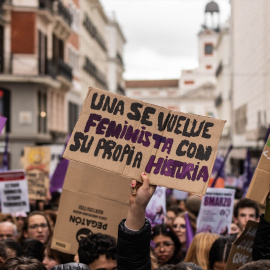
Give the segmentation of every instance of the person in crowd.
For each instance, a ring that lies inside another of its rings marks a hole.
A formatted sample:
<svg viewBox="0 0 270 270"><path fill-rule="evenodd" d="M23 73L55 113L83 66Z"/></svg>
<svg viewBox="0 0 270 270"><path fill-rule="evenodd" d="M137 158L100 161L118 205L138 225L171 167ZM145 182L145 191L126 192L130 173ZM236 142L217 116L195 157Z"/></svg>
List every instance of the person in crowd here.
<svg viewBox="0 0 270 270"><path fill-rule="evenodd" d="M82 238L79 242L79 246L78 250L79 262L88 265L91 270L103 269L106 270L116 270L117 263L116 260L116 239L109 235L98 233L92 234Z"/></svg>
<svg viewBox="0 0 270 270"><path fill-rule="evenodd" d="M201 200L201 198L195 195L190 195L186 200L186 208L189 213L192 213L197 219L200 210Z"/></svg>
<svg viewBox="0 0 270 270"><path fill-rule="evenodd" d="M51 237L51 228L48 220L46 216L43 212L39 211L34 211L29 214L29 215L25 221L22 230L21 234L19 238L19 242L21 243L26 239L34 239L38 240L43 244L45 244L49 241Z"/></svg>
<svg viewBox="0 0 270 270"><path fill-rule="evenodd" d="M8 221L5 221L0 223L0 240L3 239L12 239L17 240L17 229L16 225Z"/></svg>
<svg viewBox="0 0 270 270"><path fill-rule="evenodd" d="M45 210L44 209L44 214L45 214L50 224L51 228L52 232L53 231L56 223L56 220L57 216L56 211L49 209Z"/></svg>
<svg viewBox="0 0 270 270"><path fill-rule="evenodd" d="M238 269L239 270L269 270L270 268L270 260L260 260L256 261L253 261L246 264Z"/></svg>
<svg viewBox="0 0 270 270"><path fill-rule="evenodd" d="M151 226L149 221L145 217L145 210L147 205L155 191L156 186L150 184L148 176L142 172L141 177L142 184L133 179L130 184L131 189L130 198L130 206L127 214L127 218L121 221L118 227L117 254L117 270L147 270L151 269L150 245L151 235Z"/></svg>
<svg viewBox="0 0 270 270"><path fill-rule="evenodd" d="M229 234L232 235L239 235L237 234L241 231L240 230L237 224L234 223L234 221L232 221L230 227L230 229Z"/></svg>
<svg viewBox="0 0 270 270"><path fill-rule="evenodd" d="M173 222L173 228L178 237L181 244L181 246L182 254L185 255L187 250L186 249L186 227L185 212L178 214ZM196 217L192 214L188 212L188 216L190 221L190 223L194 233L196 232Z"/></svg>
<svg viewBox="0 0 270 270"><path fill-rule="evenodd" d="M167 209L166 218L166 223L171 226L173 225L173 222L176 217L176 216L178 213L178 207L176 206L172 207L174 206L171 207Z"/></svg>
<svg viewBox="0 0 270 270"><path fill-rule="evenodd" d="M25 212L21 211L22 212L16 212L11 215L15 218L16 222L14 223L16 224L18 233L21 233L25 219L27 218L27 214Z"/></svg>
<svg viewBox="0 0 270 270"><path fill-rule="evenodd" d="M215 240L210 249L209 254L209 269L212 270L225 270L226 266L226 262L227 262L232 245L232 244L234 240L232 237L220 237Z"/></svg>
<svg viewBox="0 0 270 270"><path fill-rule="evenodd" d="M266 200L266 204L265 213L261 215L256 234L254 241L252 252L252 259L256 261L259 260L270 260L270 244L269 246L270 240L270 197L269 194Z"/></svg>
<svg viewBox="0 0 270 270"><path fill-rule="evenodd" d="M0 241L3 242L6 246L7 259L11 258L18 257L22 255L22 248L20 244L16 241L13 239L4 239Z"/></svg>
<svg viewBox="0 0 270 270"><path fill-rule="evenodd" d="M0 270L3 264L4 264L8 257L7 256L7 248L5 244L6 243L0 242Z"/></svg>
<svg viewBox="0 0 270 270"><path fill-rule="evenodd" d="M46 270L45 266L39 261L37 259L24 257L23 256L21 257L11 258L6 261L1 268L1 270Z"/></svg>
<svg viewBox="0 0 270 270"><path fill-rule="evenodd" d="M249 199L245 198L244 199L240 199L236 204L234 208L234 214L233 212L234 218L233 216L234 221L238 226L240 230L237 236L238 238L242 232L243 232L248 221L248 220L259 221L259 209L257 203Z"/></svg>
<svg viewBox="0 0 270 270"><path fill-rule="evenodd" d="M198 233L193 239L188 250L184 261L186 262L190 262L194 263L198 265L202 268L205 269L209 269L209 252L211 247L214 242L219 236L215 234L201 232L203 233Z"/></svg>
<svg viewBox="0 0 270 270"><path fill-rule="evenodd" d="M87 265L80 263L65 263L67 264L63 264L56 266L55 266L50 270L91 270ZM100 270L104 270L102 269L104 268L100 269Z"/></svg>
<svg viewBox="0 0 270 270"><path fill-rule="evenodd" d="M168 265L161 267L155 270L205 270L203 269L199 266L193 263L189 262L182 262L176 265Z"/></svg>
<svg viewBox="0 0 270 270"><path fill-rule="evenodd" d="M40 261L42 262L43 258L44 249L44 245L38 240L34 239L25 239L22 243L22 252L25 257L31 257L35 258Z"/></svg>
<svg viewBox="0 0 270 270"><path fill-rule="evenodd" d="M74 255L73 257L73 255L58 251L58 250L51 249L51 241L49 241L45 248L44 253L43 260L42 262L45 266L47 270L49 270L54 266L62 264L73 262Z"/></svg>
<svg viewBox="0 0 270 270"><path fill-rule="evenodd" d="M161 265L170 264L174 264L179 263L180 259L181 244L177 236L173 230L169 225L165 224L160 224L162 225L156 225L152 230L151 238L153 242L153 249L158 261L158 264Z"/></svg>

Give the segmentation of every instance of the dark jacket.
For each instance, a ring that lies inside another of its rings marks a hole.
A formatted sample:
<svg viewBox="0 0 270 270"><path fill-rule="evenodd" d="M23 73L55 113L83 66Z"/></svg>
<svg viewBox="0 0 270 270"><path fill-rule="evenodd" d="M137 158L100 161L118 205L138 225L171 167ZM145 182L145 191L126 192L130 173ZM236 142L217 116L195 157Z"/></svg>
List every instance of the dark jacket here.
<svg viewBox="0 0 270 270"><path fill-rule="evenodd" d="M117 270L151 270L150 248L151 232L151 227L150 223L146 218L144 227L139 231L131 231L126 228L124 224L125 220L121 221L118 228L117 255Z"/></svg>
<svg viewBox="0 0 270 270"><path fill-rule="evenodd" d="M270 260L270 223L268 222L264 219L264 215L261 215L256 235L254 242L252 254L252 259L256 261L258 260L265 259Z"/></svg>

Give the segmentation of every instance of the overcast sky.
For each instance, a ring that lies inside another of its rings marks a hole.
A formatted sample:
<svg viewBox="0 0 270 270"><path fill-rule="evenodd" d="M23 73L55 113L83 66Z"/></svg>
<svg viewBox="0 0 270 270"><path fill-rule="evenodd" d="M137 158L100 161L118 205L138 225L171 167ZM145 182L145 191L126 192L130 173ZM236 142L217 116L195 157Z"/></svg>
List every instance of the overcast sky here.
<svg viewBox="0 0 270 270"><path fill-rule="evenodd" d="M197 56L197 35L204 21L204 12L206 4L211 0L111 0L100 0L108 16L114 12L126 38L127 42L125 46L124 56L125 70L124 76L126 80L139 79L178 79L181 73L181 69L190 69L198 67ZM228 19L230 14L230 7L229 0L216 0L220 9L220 21L222 23Z"/></svg>

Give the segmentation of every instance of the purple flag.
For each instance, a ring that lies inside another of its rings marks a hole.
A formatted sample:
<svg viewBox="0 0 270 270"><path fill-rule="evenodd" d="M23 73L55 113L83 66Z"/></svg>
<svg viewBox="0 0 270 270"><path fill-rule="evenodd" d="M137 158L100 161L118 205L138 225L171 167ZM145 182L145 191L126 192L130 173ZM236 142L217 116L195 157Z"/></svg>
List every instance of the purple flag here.
<svg viewBox="0 0 270 270"><path fill-rule="evenodd" d="M6 171L9 170L9 165L8 150L8 134L6 134L5 141L5 146L3 156L2 165L0 170L2 171Z"/></svg>
<svg viewBox="0 0 270 270"><path fill-rule="evenodd" d="M244 198L246 194L250 184L251 180L252 180L253 172L251 164L251 158L249 149L247 149L245 162L244 165L244 179L242 191L243 193L242 197Z"/></svg>
<svg viewBox="0 0 270 270"><path fill-rule="evenodd" d="M0 136L1 134L7 120L7 118L0 116Z"/></svg>
<svg viewBox="0 0 270 270"><path fill-rule="evenodd" d="M67 160L62 157L57 166L51 178L50 185L50 192L52 193L58 191L58 192L63 190L62 189L65 177L69 162L69 160ZM69 135L65 144L64 149L65 151L65 149L70 138L70 135ZM62 156L64 152L64 151L63 151Z"/></svg>
<svg viewBox="0 0 270 270"><path fill-rule="evenodd" d="M218 179L221 175L221 172L224 171L224 167L227 159L229 155L229 154L233 148L233 145L229 145L231 146L229 147L225 156L223 160L223 162L221 162L219 168L212 184L211 187L214 188Z"/></svg>
<svg viewBox="0 0 270 270"><path fill-rule="evenodd" d="M58 164L52 177L51 182L50 192L52 193L58 191L58 192L62 190L63 185L65 177L69 162L70 161L63 158L62 158Z"/></svg>
<svg viewBox="0 0 270 270"><path fill-rule="evenodd" d="M194 237L194 233L191 225L190 222L188 214L188 212L185 213L186 230L186 249L187 251Z"/></svg>

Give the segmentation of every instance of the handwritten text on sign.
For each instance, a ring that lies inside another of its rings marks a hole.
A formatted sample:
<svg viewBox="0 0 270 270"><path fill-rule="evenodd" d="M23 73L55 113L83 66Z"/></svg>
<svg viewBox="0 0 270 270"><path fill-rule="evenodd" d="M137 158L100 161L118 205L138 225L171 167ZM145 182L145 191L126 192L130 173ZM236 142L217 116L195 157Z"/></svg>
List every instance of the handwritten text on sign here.
<svg viewBox="0 0 270 270"><path fill-rule="evenodd" d="M73 132L64 156L68 159L75 159L82 162L100 167L132 177L143 171L161 177L204 182L208 181L220 134L225 121L171 111L157 106L137 101L100 90L92 89L89 93L79 120Z"/></svg>
<svg viewBox="0 0 270 270"><path fill-rule="evenodd" d="M15 170L13 171L6 171L0 173L0 183L1 205L1 209L2 213L12 213L22 211L29 212L28 191L27 180L25 176L25 172L22 170Z"/></svg>

